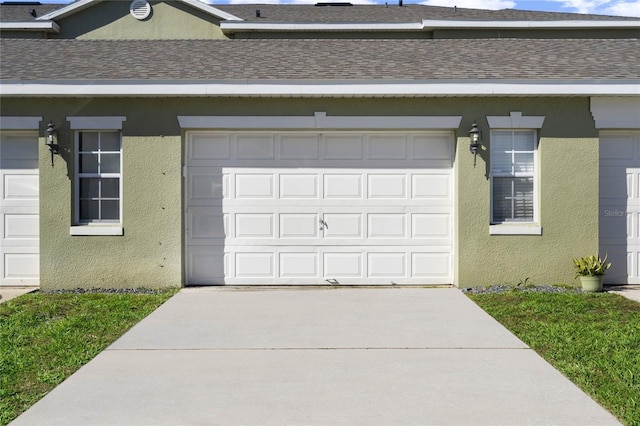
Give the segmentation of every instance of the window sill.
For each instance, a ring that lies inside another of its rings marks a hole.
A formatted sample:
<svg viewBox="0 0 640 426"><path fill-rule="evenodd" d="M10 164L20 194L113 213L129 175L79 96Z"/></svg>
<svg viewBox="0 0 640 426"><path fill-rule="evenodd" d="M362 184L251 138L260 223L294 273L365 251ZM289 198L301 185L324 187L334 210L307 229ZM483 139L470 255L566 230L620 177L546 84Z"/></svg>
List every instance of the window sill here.
<svg viewBox="0 0 640 426"><path fill-rule="evenodd" d="M490 235L542 235L542 227L537 225L527 224L509 225L501 224L499 225L490 225L489 230Z"/></svg>
<svg viewBox="0 0 640 426"><path fill-rule="evenodd" d="M70 236L119 236L123 235L123 227L118 225L114 226L84 225L80 225L78 226L71 226L70 231Z"/></svg>

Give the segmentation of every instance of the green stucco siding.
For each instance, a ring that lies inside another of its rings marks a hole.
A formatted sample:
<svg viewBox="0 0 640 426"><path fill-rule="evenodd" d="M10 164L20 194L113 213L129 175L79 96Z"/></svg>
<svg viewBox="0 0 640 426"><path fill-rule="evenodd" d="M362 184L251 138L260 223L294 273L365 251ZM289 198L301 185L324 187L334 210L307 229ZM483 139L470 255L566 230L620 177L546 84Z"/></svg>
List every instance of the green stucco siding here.
<svg viewBox="0 0 640 426"><path fill-rule="evenodd" d="M572 258L596 253L598 249L598 138L588 107L588 100L577 99L550 100L544 111L536 107L510 109L514 111L522 111L524 115L545 115L544 127L539 130L538 167L539 224L542 228L542 235L490 235L490 193L489 164L490 130L484 120L481 126L484 130L485 142L478 167L473 169L473 156L468 153L468 137L458 138L458 154L461 161L457 164L458 218L457 252L458 272L456 284L463 287L527 283L536 285L557 284L574 284ZM484 115L509 115L493 110Z"/></svg>
<svg viewBox="0 0 640 426"><path fill-rule="evenodd" d="M41 142L40 175L41 286L46 289L84 287L162 287L183 285L184 253L183 180L181 171L185 130L179 127L177 116L236 115L310 115L319 110L330 116L348 115L385 116L391 115L462 116L460 127L453 132L456 143L454 174L455 199L454 242L455 284L462 287L514 283L527 279L534 284L574 283L571 258L595 253L598 248L598 136L589 109L589 98L553 98L309 99L170 98L160 99L3 99L3 116L44 116L40 135L50 119L59 127L61 156L55 156L55 166L51 167L48 149ZM123 236L70 236L70 227L73 223L73 137L66 116L126 116L123 126ZM541 235L490 235L489 127L485 116L509 116L511 111L519 111L525 116L545 116L543 128L539 130L538 167ZM484 143L475 168L468 147L468 130L476 120L483 132Z"/></svg>
<svg viewBox="0 0 640 426"><path fill-rule="evenodd" d="M60 20L60 34L51 34L49 38L73 38L91 40L121 40L130 39L137 40L160 39L226 39L219 26L219 20L213 16L195 9L183 3L172 1L150 1L152 8L151 16L144 20L138 20L132 16L129 11L130 1L105 1L92 6L90 10L81 11Z"/></svg>

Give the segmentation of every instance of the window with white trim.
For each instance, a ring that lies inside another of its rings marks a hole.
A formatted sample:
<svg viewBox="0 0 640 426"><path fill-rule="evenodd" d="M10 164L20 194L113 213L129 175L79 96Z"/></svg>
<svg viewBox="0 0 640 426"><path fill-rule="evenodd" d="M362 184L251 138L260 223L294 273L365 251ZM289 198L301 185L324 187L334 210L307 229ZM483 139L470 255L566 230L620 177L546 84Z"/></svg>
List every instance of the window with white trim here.
<svg viewBox="0 0 640 426"><path fill-rule="evenodd" d="M109 131L82 130L76 132L76 171L75 194L75 224L109 223L113 224L121 222L121 196L122 190L121 167L121 135L120 131L107 130Z"/></svg>
<svg viewBox="0 0 640 426"><path fill-rule="evenodd" d="M491 185L491 224L518 223L532 223L536 221L537 198L536 193L536 163L537 135L535 130L522 130L492 130L490 143Z"/></svg>

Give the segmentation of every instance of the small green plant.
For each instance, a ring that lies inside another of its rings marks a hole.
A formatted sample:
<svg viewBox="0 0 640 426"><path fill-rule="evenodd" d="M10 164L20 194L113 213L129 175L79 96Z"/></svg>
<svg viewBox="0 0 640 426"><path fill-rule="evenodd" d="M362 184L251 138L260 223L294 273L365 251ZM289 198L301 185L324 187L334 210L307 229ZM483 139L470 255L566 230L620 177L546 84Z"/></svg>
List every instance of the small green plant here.
<svg viewBox="0 0 640 426"><path fill-rule="evenodd" d="M531 287L534 285L530 282L530 278L528 277L524 278L526 279L520 279L516 285L516 287Z"/></svg>
<svg viewBox="0 0 640 426"><path fill-rule="evenodd" d="M597 255L591 255L591 256L579 258L574 258L573 262L576 269L576 273L575 278L582 276L600 276L605 274L605 271L611 267L611 263L607 263L607 255L602 259Z"/></svg>

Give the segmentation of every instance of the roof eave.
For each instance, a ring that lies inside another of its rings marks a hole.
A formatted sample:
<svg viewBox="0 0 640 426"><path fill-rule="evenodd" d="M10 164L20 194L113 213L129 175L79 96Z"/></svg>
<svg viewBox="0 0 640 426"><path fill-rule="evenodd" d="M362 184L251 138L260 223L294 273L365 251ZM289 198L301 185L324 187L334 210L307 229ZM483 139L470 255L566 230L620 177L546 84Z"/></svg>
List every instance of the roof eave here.
<svg viewBox="0 0 640 426"><path fill-rule="evenodd" d="M42 31L50 33L59 33L60 29L59 25L52 21L36 22L31 21L27 22L0 22L0 31Z"/></svg>
<svg viewBox="0 0 640 426"><path fill-rule="evenodd" d="M442 20L422 20L422 28L426 30L449 29L556 29L563 29L567 30L574 29L640 29L640 19L636 20L594 20L590 21L586 20L568 20L546 21L485 21L463 20L458 21Z"/></svg>
<svg viewBox="0 0 640 426"><path fill-rule="evenodd" d="M573 80L569 81L555 80L478 80L444 80L404 81L365 80L355 81L272 81L268 80L216 81L150 81L146 80L134 81L103 81L81 80L45 81L4 80L0 84L0 96L5 97L466 97L489 96L525 96L529 97L552 96L640 96L640 80Z"/></svg>
<svg viewBox="0 0 640 426"><path fill-rule="evenodd" d="M423 27L421 23L320 23L303 23L299 22L293 23L267 22L221 22L221 28L224 33L243 32L270 32L274 31L295 32L307 32L311 31L320 32L351 31L422 31Z"/></svg>

